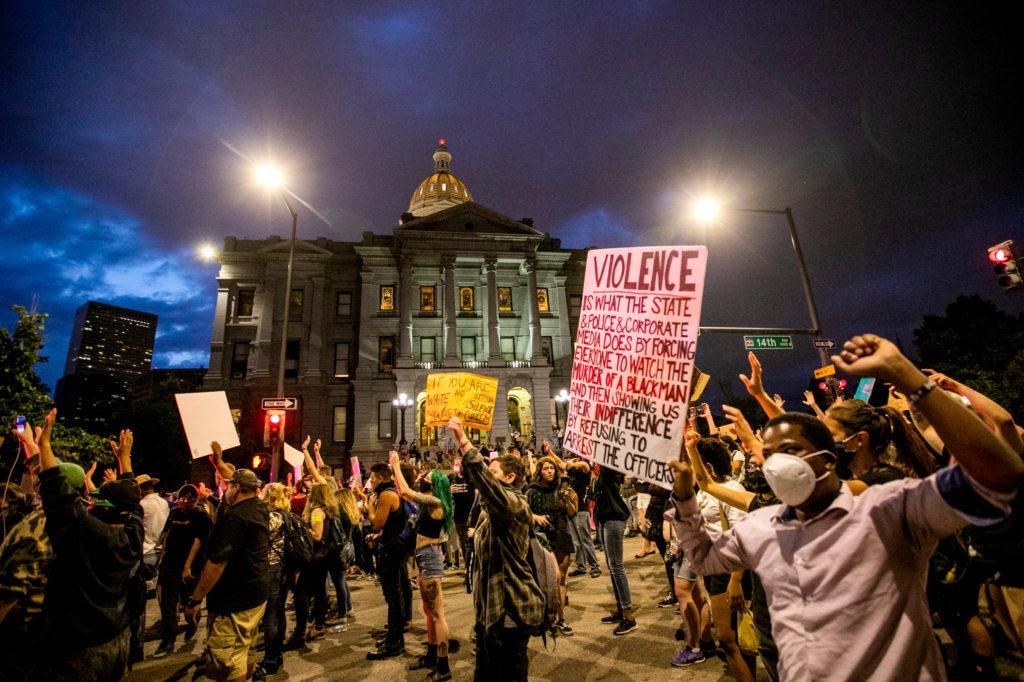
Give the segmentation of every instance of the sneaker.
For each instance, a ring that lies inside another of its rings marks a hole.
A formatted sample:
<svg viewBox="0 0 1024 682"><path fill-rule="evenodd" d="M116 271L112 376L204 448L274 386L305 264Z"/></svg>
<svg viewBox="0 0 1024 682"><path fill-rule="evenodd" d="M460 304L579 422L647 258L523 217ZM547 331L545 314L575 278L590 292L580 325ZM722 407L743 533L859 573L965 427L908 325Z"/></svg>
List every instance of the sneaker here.
<svg viewBox="0 0 1024 682"><path fill-rule="evenodd" d="M694 651L688 646L686 646L671 659L671 665L674 667L684 667L705 661L706 659L702 651L698 650Z"/></svg>
<svg viewBox="0 0 1024 682"><path fill-rule="evenodd" d="M564 620L558 621L555 625L555 627L559 633L564 636L572 636L574 633L572 628L566 624Z"/></svg>
<svg viewBox="0 0 1024 682"><path fill-rule="evenodd" d="M623 618L618 624L613 631L613 635L624 635L637 629L637 624L635 620L628 620Z"/></svg>
<svg viewBox="0 0 1024 682"><path fill-rule="evenodd" d="M288 651L304 649L306 647L306 643L303 634L299 632L293 632L291 636L283 643L282 650L284 651Z"/></svg>
<svg viewBox="0 0 1024 682"><path fill-rule="evenodd" d="M593 578L597 578L601 576L602 572L600 568L594 567L590 572L590 577Z"/></svg>
<svg viewBox="0 0 1024 682"><path fill-rule="evenodd" d="M408 670L412 671L424 669L433 669L437 667L437 661L436 657L430 657L426 655L420 655L416 661L408 666Z"/></svg>
<svg viewBox="0 0 1024 682"><path fill-rule="evenodd" d="M380 660L400 656L404 651L404 646L400 645L388 646L390 645L385 645L385 646L377 648L367 653L366 656L367 660Z"/></svg>
<svg viewBox="0 0 1024 682"><path fill-rule="evenodd" d="M261 659L256 666L251 679L256 680L262 680L277 674L281 666L265 659Z"/></svg>
<svg viewBox="0 0 1024 682"><path fill-rule="evenodd" d="M174 642L162 642L158 647L154 653L152 657L157 659L166 657L172 653L174 649Z"/></svg>
<svg viewBox="0 0 1024 682"><path fill-rule="evenodd" d="M586 574L586 570L582 567L578 567L566 574L570 577L574 577L584 575Z"/></svg>
<svg viewBox="0 0 1024 682"><path fill-rule="evenodd" d="M616 612L601 618L601 623L608 624L614 624L623 621L623 617L621 613Z"/></svg>
<svg viewBox="0 0 1024 682"><path fill-rule="evenodd" d="M657 602L657 606L660 608L664 608L673 607L677 604L677 600L675 596L669 595L662 599Z"/></svg>
<svg viewBox="0 0 1024 682"><path fill-rule="evenodd" d="M446 673L442 673L438 670L434 670L426 678L427 682L447 682L453 679L452 674L450 670Z"/></svg>

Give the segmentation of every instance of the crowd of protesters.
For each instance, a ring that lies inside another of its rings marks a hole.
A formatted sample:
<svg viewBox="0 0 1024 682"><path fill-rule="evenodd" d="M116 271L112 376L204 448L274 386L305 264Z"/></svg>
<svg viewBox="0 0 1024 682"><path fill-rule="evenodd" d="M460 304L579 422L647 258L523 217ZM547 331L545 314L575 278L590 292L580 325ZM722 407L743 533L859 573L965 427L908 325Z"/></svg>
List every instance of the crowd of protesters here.
<svg viewBox="0 0 1024 682"><path fill-rule="evenodd" d="M211 443L215 485L187 484L166 498L158 494L158 480L132 470L132 431L122 431L114 447L120 471L106 470L100 488L80 466L57 459L50 442L55 410L40 425L13 431L27 457L27 477L3 490L3 540L0 557L0 672L21 679L117 680L140 660L147 631L159 631L155 659L173 654L179 634L191 641L205 619L204 674L214 680L266 679L286 670L286 651L299 651L355 617L349 579L378 582L388 617L366 659L387 659L404 654L416 588L426 624L426 648L408 667L434 682L453 679L449 657L459 652L445 610L445 576L460 565L473 602L474 679L527 680L530 638L573 636L565 607L573 590L585 591L606 572L615 604L600 621L621 637L640 629L628 566L657 553L657 607L674 610L678 645L666 644L665 664L684 668L720 655L736 680L754 680L759 664L771 679L990 679L997 635L978 612L981 593L1017 649L998 586L1024 586L1019 488L1024 472L1022 432L1006 409L944 374L918 369L888 340L866 334L847 341L833 362L850 376L874 377L907 399L907 411L841 398L822 409L808 393L805 403L814 413L784 411L781 398L768 394L756 356L741 379L768 422L756 431L741 410L724 405L725 423L718 426L707 404L692 409L671 490L633 479L543 443L537 453L525 446L501 450L474 444L456 416L447 425L454 448L435 457L408 457L395 452L370 467L368 479L338 480L320 458L320 441L302 443L304 471L293 481L264 484L253 471L226 463L219 444ZM939 624L954 640L955 656L946 661L932 633ZM154 587L161 622L146 628L146 595ZM623 539L640 534L645 544L631 560L624 558Z"/></svg>

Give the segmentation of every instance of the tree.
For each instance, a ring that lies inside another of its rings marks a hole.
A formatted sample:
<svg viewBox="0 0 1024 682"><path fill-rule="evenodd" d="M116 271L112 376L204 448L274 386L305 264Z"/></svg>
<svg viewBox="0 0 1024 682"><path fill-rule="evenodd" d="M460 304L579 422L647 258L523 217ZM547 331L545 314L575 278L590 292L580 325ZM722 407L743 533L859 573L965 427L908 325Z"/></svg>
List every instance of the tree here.
<svg viewBox="0 0 1024 682"><path fill-rule="evenodd" d="M1014 315L998 309L994 303L974 295L959 297L947 306L943 316L925 315L921 328L915 329L914 338L922 366L942 372L988 396L1005 407L1019 420L1024 416L1024 315Z"/></svg>

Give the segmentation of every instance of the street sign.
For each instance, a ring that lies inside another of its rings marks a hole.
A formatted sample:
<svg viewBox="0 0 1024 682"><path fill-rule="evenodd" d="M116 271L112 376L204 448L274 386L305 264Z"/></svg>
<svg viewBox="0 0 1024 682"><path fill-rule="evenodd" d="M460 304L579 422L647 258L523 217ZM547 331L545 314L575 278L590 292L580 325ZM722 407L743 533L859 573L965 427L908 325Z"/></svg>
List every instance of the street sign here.
<svg viewBox="0 0 1024 682"><path fill-rule="evenodd" d="M264 398L262 401L262 409L265 410L275 409L286 410L296 410L298 402L297 398Z"/></svg>
<svg viewBox="0 0 1024 682"><path fill-rule="evenodd" d="M835 366L830 364L820 368L814 370L814 379L821 379L830 376L835 375L836 371Z"/></svg>
<svg viewBox="0 0 1024 682"><path fill-rule="evenodd" d="M834 339L815 338L813 340L813 344L815 348L834 348L836 344Z"/></svg>
<svg viewBox="0 0 1024 682"><path fill-rule="evenodd" d="M757 336L744 336L744 348L750 350L775 350L784 349L789 350L793 349L793 343L792 336L782 335L775 335L765 336L759 335Z"/></svg>

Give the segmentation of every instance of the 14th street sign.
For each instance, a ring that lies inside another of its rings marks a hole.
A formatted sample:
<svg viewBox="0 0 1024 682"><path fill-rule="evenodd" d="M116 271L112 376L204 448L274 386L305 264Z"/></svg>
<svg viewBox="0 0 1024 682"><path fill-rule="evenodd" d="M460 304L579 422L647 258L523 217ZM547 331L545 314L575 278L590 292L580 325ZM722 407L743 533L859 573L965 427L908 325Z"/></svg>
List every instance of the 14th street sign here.
<svg viewBox="0 0 1024 682"><path fill-rule="evenodd" d="M264 398L262 401L262 409L265 410L273 409L286 410L297 410L297 398Z"/></svg>

